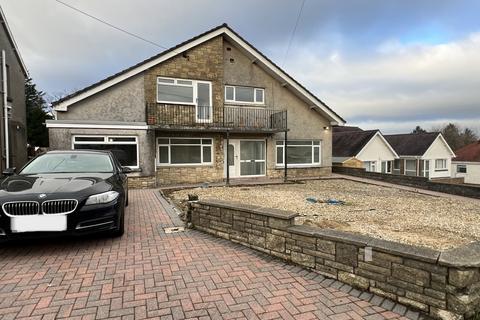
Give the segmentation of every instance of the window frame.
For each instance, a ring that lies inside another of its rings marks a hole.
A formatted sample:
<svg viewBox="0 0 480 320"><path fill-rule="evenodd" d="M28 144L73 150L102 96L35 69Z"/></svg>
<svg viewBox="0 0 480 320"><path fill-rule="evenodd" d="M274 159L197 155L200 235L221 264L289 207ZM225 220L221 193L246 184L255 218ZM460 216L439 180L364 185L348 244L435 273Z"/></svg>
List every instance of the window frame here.
<svg viewBox="0 0 480 320"><path fill-rule="evenodd" d="M178 167L189 166L187 167L196 166L214 166L214 138L212 137L156 137L156 166L161 167ZM172 145L190 146L200 146L200 155L201 163L189 163L171 164L171 148L172 144L171 141L173 139L185 139L200 140L200 144L174 144ZM168 163L160 163L160 156L159 147L161 146L168 147ZM203 160L204 156L203 152L204 146L210 147L210 162L204 162ZM162 139L168 139L169 143L168 144L160 143L158 141ZM211 144L205 144L201 141L207 139L211 139Z"/></svg>
<svg viewBox="0 0 480 320"><path fill-rule="evenodd" d="M322 166L322 139L314 139L310 140L306 139L296 139L294 140L287 140L287 148L302 147L306 147L311 146L312 156L311 158L312 162L310 163L295 164L287 163L287 168L299 168L314 167L318 167ZM275 140L275 164L277 168L283 168L285 164L285 140ZM293 141L310 141L311 143L310 145L306 144L298 145L292 145L289 143ZM277 162L279 149L282 149L282 162L280 163ZM319 162L314 162L315 153L315 149L318 149L319 155ZM314 142L318 142L318 144L314 144ZM278 144L279 141L282 144Z"/></svg>
<svg viewBox="0 0 480 320"><path fill-rule="evenodd" d="M93 144L106 145L126 145L124 144L132 145L136 145L136 166L123 166L133 169L140 169L139 149L138 136L128 135L123 136L121 135L87 135L81 134L79 135L72 135L72 142L71 146L72 150L78 150L80 149L75 149L75 145L89 145ZM76 141L76 138L103 138L103 141ZM121 141L117 142L113 141L110 141L110 138L133 138L135 141Z"/></svg>
<svg viewBox="0 0 480 320"><path fill-rule="evenodd" d="M446 158L442 158L440 159L435 159L435 172L449 171L448 170L448 160ZM444 166L440 167L438 166L438 162L441 161Z"/></svg>
<svg viewBox="0 0 480 320"><path fill-rule="evenodd" d="M467 174L468 171L467 166L466 164L457 164L456 167L456 173L463 174ZM463 168L465 170L463 171L459 171L459 168Z"/></svg>
<svg viewBox="0 0 480 320"><path fill-rule="evenodd" d="M225 85L224 88L224 99L226 103L248 104L253 105L265 105L265 88L247 86L231 85ZM252 102L244 101L240 101L236 100L236 88L239 88L237 87L244 88L249 88L253 89L253 95L254 101ZM232 88L233 90L233 100L227 98L227 88ZM261 91L262 93L262 101L257 101L257 91Z"/></svg>
<svg viewBox="0 0 480 320"><path fill-rule="evenodd" d="M404 159L404 175L408 176L418 176L418 164L417 159ZM414 161L415 165L415 170L408 170L407 167L407 162L410 161ZM414 174L412 175L408 175L407 172L414 172Z"/></svg>

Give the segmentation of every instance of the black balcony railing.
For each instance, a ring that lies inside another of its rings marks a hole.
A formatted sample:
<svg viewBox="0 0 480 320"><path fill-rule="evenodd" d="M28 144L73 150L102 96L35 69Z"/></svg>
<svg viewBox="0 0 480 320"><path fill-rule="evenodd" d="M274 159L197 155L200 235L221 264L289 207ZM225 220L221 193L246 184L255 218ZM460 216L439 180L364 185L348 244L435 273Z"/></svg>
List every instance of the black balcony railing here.
<svg viewBox="0 0 480 320"><path fill-rule="evenodd" d="M199 128L232 129L250 131L254 130L263 131L285 131L287 128L287 111L283 110L268 109L261 107L227 106L218 109L207 106L203 107L199 106L181 105L147 104L148 124L163 128L183 128L188 127Z"/></svg>

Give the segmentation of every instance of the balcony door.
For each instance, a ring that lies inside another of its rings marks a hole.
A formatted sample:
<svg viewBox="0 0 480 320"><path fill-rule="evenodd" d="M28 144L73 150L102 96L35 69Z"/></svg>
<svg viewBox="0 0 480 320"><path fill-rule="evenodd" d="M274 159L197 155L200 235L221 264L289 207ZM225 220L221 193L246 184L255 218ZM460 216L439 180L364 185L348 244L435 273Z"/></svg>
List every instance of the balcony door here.
<svg viewBox="0 0 480 320"><path fill-rule="evenodd" d="M230 178L241 177L252 177L265 176L266 168L266 144L265 140L242 140L232 139L227 147L228 149L228 159L227 154L225 150L225 155L227 166L226 170L229 170Z"/></svg>
<svg viewBox="0 0 480 320"><path fill-rule="evenodd" d="M197 123L212 123L212 105L211 86L211 82L201 82L197 81L197 92L196 115L196 119Z"/></svg>

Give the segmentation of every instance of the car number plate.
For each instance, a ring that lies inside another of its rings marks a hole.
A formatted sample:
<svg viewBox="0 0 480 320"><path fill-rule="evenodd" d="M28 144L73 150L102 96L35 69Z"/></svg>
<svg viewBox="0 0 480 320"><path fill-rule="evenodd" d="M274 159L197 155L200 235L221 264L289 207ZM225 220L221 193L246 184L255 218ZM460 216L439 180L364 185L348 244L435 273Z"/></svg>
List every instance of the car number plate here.
<svg viewBox="0 0 480 320"><path fill-rule="evenodd" d="M63 231L67 230L67 215L31 215L29 216L21 216L11 217L11 231L15 233L26 232L38 232L59 231Z"/></svg>

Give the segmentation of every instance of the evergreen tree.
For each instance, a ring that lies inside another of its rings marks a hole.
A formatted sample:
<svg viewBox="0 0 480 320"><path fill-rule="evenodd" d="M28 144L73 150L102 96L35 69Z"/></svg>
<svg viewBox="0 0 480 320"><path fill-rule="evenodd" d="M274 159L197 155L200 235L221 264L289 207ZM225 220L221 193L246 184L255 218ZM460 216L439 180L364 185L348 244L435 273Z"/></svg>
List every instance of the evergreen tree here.
<svg viewBox="0 0 480 320"><path fill-rule="evenodd" d="M48 147L49 143L48 138L48 130L45 125L45 121L53 118L47 111L47 105L44 97L45 93L36 89L36 86L30 77L25 83L26 105L27 131L27 140L31 147Z"/></svg>

